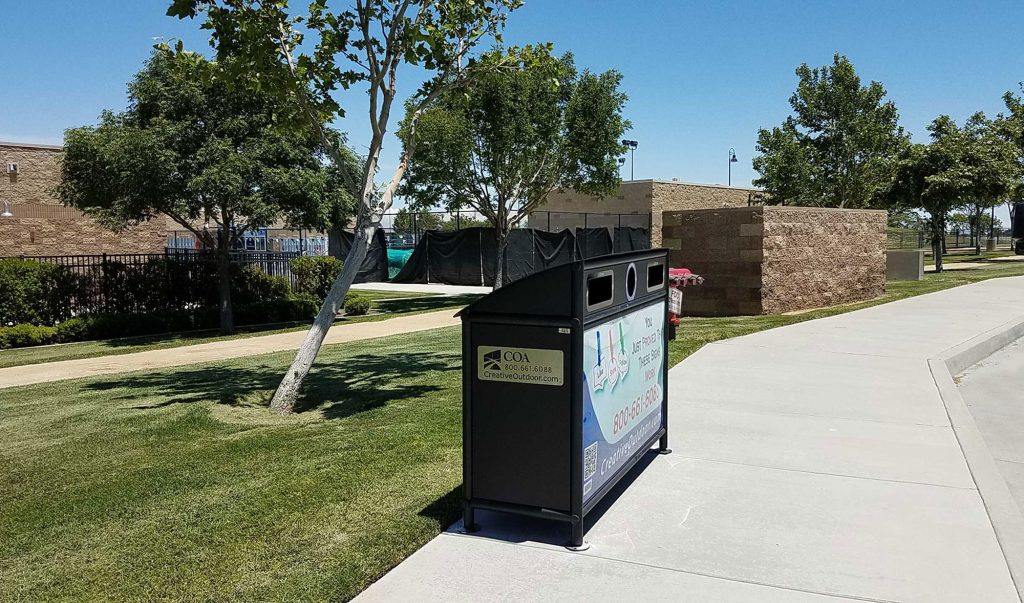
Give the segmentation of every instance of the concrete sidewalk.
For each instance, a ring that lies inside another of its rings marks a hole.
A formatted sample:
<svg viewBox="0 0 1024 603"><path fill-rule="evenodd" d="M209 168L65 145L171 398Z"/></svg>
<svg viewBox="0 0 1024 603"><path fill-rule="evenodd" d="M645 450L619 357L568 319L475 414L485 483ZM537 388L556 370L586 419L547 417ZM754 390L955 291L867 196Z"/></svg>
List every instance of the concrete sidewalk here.
<svg viewBox="0 0 1024 603"><path fill-rule="evenodd" d="M445 295L458 295L475 294L482 295L492 292L492 287L478 286L448 285L433 283L422 284L410 283L373 282L354 284L350 287L354 290L369 290L395 292L426 293Z"/></svg>
<svg viewBox="0 0 1024 603"><path fill-rule="evenodd" d="M298 349L306 335L306 330L269 335L249 337L201 344L133 353L19 366L0 369L0 389L61 380L106 374L155 369ZM335 325L328 332L323 345L334 344L458 325L462 322L454 316L457 310L452 308L435 312L408 315L384 320Z"/></svg>
<svg viewBox="0 0 1024 603"><path fill-rule="evenodd" d="M590 600L615 601L651 598L692 601L1020 601L1007 558L986 506L989 501L974 471L985 453L960 416L952 423L943 392L953 388L951 377L934 372L945 353L1024 321L1024 277L988 281L708 345L669 372L671 456L649 455L631 485L612 494L589 521L589 550L577 554L562 547L569 533L563 524L478 512L483 531L463 536L455 524L361 594L360 601Z"/></svg>

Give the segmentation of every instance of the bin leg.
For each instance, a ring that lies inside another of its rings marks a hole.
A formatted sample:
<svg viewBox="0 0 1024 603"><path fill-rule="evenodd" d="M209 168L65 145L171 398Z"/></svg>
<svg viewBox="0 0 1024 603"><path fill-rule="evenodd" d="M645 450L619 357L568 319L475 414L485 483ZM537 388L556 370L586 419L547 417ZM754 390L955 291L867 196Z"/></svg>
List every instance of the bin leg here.
<svg viewBox="0 0 1024 603"><path fill-rule="evenodd" d="M583 535L583 523L582 518L574 517L571 522L571 534L570 543L565 547L568 549L574 551L584 551L590 548L589 543L584 542Z"/></svg>
<svg viewBox="0 0 1024 603"><path fill-rule="evenodd" d="M469 503L465 503L464 510L463 532L470 533L479 531L480 527L475 521L475 511Z"/></svg>
<svg viewBox="0 0 1024 603"><path fill-rule="evenodd" d="M659 454L666 455L671 453L672 451L668 446L668 435L666 430L665 434L660 437L659 444Z"/></svg>

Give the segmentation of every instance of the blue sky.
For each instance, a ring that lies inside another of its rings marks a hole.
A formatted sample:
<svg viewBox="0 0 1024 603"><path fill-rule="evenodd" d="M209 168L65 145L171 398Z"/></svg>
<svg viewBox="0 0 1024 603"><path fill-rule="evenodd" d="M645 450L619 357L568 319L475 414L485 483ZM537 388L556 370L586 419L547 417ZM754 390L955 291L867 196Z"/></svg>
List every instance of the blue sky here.
<svg viewBox="0 0 1024 603"><path fill-rule="evenodd" d="M725 183L728 147L735 147L739 160L733 167L733 184L748 185L755 174L751 167L757 128L779 124L789 112L788 99L796 84L795 67L803 61L816 66L830 62L834 51L848 55L864 80L881 80L899 109L902 125L918 140L925 140L925 125L942 112L960 121L978 109L993 114L1002 109L1001 94L1024 80L1020 36L1024 20L1024 3L1017 1L970 2L943 0L915 1L692 1L530 0L509 18L506 43L554 42L557 51L573 50L579 66L598 71L615 68L624 74L623 88L630 98L626 112L635 127L627 136L637 140L635 178L675 178L696 182ZM0 0L0 54L5 62L0 87L0 140L60 143L64 128L94 123L100 110L124 108L126 84L148 54L155 36L183 39L189 48L206 50L206 39L196 23L165 18L165 0ZM347 131L356 149L369 135L359 97L351 96L355 109L337 126ZM390 137L382 163L385 170L394 166L398 143ZM406 77L406 91L419 83Z"/></svg>

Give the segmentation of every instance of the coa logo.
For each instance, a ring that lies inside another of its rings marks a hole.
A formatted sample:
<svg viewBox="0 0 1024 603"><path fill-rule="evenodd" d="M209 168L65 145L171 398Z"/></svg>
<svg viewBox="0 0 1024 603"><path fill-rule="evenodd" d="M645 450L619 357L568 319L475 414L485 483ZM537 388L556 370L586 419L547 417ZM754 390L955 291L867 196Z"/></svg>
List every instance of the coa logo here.
<svg viewBox="0 0 1024 603"><path fill-rule="evenodd" d="M485 369L490 370L501 371L501 366L502 350L498 349L484 354L483 359Z"/></svg>

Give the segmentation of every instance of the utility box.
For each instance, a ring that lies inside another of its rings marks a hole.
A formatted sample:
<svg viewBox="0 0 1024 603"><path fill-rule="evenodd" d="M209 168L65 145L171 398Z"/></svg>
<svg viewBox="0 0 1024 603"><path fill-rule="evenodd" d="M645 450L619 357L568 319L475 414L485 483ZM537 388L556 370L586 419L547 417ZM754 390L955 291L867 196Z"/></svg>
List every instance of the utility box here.
<svg viewBox="0 0 1024 603"><path fill-rule="evenodd" d="M460 313L463 323L463 464L466 531L476 530L475 509L486 509L560 520L571 524L570 547L583 546L583 518L659 439L661 453L667 453L667 251L658 249L610 255L560 265L518 280L469 305Z"/></svg>

